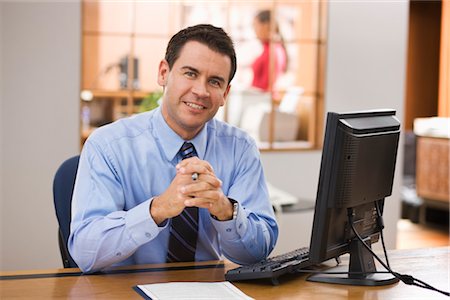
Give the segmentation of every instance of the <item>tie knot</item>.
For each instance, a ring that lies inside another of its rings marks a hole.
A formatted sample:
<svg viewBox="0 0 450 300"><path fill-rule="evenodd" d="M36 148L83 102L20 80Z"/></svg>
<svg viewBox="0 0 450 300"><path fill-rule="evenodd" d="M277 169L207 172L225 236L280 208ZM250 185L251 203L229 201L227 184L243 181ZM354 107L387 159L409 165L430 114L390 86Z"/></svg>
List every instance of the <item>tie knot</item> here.
<svg viewBox="0 0 450 300"><path fill-rule="evenodd" d="M198 156L194 146L192 143L188 142L184 142L184 143L179 151L183 160L194 156Z"/></svg>

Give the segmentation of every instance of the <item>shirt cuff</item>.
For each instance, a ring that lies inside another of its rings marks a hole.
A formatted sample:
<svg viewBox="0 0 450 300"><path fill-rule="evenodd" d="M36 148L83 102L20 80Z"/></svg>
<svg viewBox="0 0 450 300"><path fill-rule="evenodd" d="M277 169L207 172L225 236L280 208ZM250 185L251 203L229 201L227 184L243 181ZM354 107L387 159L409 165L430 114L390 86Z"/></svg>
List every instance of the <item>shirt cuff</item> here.
<svg viewBox="0 0 450 300"><path fill-rule="evenodd" d="M238 207L238 211L236 217L236 219L232 220L225 221L221 221L211 218L213 225L220 234L222 239L228 241L232 241L240 239L245 233L247 229L247 217L245 211L239 202Z"/></svg>
<svg viewBox="0 0 450 300"><path fill-rule="evenodd" d="M147 200L133 208L128 211L125 218L125 223L126 229L129 234L134 241L139 245L145 244L153 239L166 227L168 222L163 227L159 227L155 222L151 216L149 210L150 205L153 199L152 197L151 199Z"/></svg>

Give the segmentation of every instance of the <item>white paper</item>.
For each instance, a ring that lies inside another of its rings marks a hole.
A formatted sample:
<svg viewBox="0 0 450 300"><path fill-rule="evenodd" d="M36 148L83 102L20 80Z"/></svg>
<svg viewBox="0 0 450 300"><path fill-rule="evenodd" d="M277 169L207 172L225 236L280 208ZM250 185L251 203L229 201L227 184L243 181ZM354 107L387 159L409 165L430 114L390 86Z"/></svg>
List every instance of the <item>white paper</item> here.
<svg viewBox="0 0 450 300"><path fill-rule="evenodd" d="M174 299L179 300L199 300L203 299L214 300L231 300L242 299L249 300L253 299L245 294L228 281L221 282L174 282L140 285L137 286L149 297L154 300L170 300Z"/></svg>

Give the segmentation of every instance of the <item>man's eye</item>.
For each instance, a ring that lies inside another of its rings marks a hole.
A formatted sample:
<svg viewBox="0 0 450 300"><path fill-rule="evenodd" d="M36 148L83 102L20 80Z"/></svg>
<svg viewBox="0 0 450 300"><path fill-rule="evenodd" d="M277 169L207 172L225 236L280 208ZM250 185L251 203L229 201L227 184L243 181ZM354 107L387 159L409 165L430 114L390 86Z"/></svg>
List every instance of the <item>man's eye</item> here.
<svg viewBox="0 0 450 300"><path fill-rule="evenodd" d="M213 86L219 87L221 86L221 82L219 80L211 79L210 82Z"/></svg>
<svg viewBox="0 0 450 300"><path fill-rule="evenodd" d="M192 78L196 76L196 73L191 71L187 71L186 73L185 71L185 75L188 77L192 77Z"/></svg>

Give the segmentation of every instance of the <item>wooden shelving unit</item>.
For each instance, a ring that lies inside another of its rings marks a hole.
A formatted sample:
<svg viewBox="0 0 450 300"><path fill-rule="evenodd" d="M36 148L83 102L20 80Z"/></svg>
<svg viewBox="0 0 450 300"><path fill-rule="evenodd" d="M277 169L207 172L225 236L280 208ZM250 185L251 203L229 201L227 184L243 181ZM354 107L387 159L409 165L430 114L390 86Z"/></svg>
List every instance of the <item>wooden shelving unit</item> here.
<svg viewBox="0 0 450 300"><path fill-rule="evenodd" d="M311 149L320 147L323 122L323 81L324 75L326 2L296 2L285 0L276 0L248 4L230 0L210 3L120 1L116 2L82 1L82 66L81 91L88 91L91 95L89 101L81 100L81 125L80 141L82 145L94 128L138 112L140 103L145 97L154 92L161 92L162 88L157 85L157 67L164 56L166 46L171 36L181 28L200 23L210 23L224 28L231 36L235 42L238 59L238 72L232 84L240 84L248 80L248 74L251 69L248 57L257 55L253 46L260 42L248 32L252 32L252 20L258 10L270 9L287 34L285 41L290 57L288 78L290 86L285 86L276 90L281 96L292 86L305 88L296 110L300 125L296 139L286 143L274 140L275 121L274 112L277 107L279 99L272 99L272 107L271 116L268 120L269 140L261 144L262 149L276 150ZM226 121L229 107L226 107L224 117Z"/></svg>

